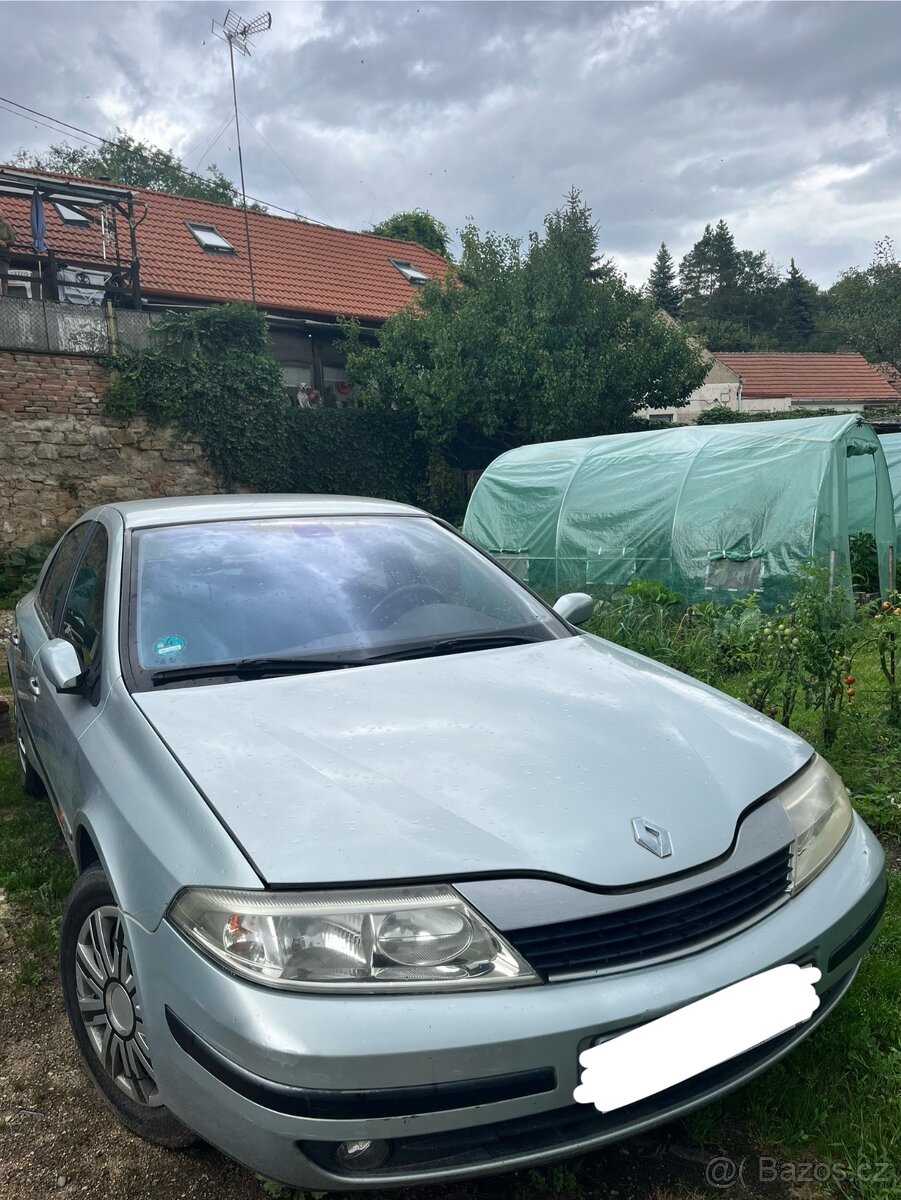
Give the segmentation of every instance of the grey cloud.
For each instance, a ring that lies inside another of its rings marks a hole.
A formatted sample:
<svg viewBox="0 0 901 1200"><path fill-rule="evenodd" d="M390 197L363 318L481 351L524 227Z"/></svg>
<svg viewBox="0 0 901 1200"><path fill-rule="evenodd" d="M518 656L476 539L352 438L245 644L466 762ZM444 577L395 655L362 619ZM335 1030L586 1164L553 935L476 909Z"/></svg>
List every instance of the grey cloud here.
<svg viewBox="0 0 901 1200"><path fill-rule="evenodd" d="M886 201L897 201L901 188L901 151L896 151L887 155L878 162L868 164L863 172L846 181L833 185L832 190L841 201L850 204L871 204Z"/></svg>
<svg viewBox="0 0 901 1200"><path fill-rule="evenodd" d="M479 226L523 236L576 183L596 213L605 252L637 261L651 256L662 238L681 256L707 222L726 216L742 246L767 250L781 263L792 257L823 282L870 256L872 242L883 233L901 169L892 143L901 126L896 60L901 6L892 3L526 4L370 3L273 4L273 26L238 70L249 191L282 206L358 228L401 207L426 206L456 229L470 216ZM228 131L205 159L200 152L229 114L230 90L225 49L208 32L228 5L228 3L2 4L8 39L20 51L5 63L2 93L103 134L119 120L176 147L237 176L233 131ZM38 149L58 137L0 111L0 158L24 144ZM854 167L867 169L853 180L840 177Z"/></svg>

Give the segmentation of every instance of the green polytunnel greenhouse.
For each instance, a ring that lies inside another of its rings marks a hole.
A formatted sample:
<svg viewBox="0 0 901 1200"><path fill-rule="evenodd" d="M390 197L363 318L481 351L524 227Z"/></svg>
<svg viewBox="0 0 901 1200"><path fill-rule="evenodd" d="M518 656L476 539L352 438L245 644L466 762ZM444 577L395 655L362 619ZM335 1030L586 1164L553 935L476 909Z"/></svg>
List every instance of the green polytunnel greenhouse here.
<svg viewBox="0 0 901 1200"><path fill-rule="evenodd" d="M871 462L862 458L849 460L849 529L852 534L871 531L874 520L873 506L875 499L873 485L873 467ZM896 563L901 552L901 433L883 434L879 439L887 465L893 495L896 545Z"/></svg>
<svg viewBox="0 0 901 1200"><path fill-rule="evenodd" d="M856 479L856 492L871 515L868 526L877 544L881 588L887 589L894 555L895 528L888 472L879 437L855 415L818 418L671 428L520 447L497 458L479 478L468 507L463 532L545 596L576 590L602 594L638 578L658 580L692 600L729 600L754 590L767 605L789 600L800 566L814 558L830 568L834 579L850 590L848 461L865 460L869 469Z"/></svg>

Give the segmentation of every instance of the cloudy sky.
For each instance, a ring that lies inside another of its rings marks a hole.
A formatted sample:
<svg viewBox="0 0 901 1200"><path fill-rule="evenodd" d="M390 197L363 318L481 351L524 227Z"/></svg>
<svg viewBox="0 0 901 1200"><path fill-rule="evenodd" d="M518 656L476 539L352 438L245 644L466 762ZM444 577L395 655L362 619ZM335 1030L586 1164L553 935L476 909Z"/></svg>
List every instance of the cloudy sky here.
<svg viewBox="0 0 901 1200"><path fill-rule="evenodd" d="M601 245L640 283L662 239L679 258L709 222L725 216L743 249L766 249L780 266L793 255L804 272L826 285L845 267L868 263L875 239L888 233L901 245L901 3L435 3L361 3L271 3L272 30L259 38L252 57L237 63L248 192L276 204L343 227L360 228L401 208L426 207L455 229L470 218L480 227L525 236L575 183L601 223ZM212 18L223 18L229 1L22 3L0 3L5 54L0 80L2 96L105 136L117 126L177 151L194 170L211 161L237 178L234 129L227 127L231 98L226 47L209 34ZM0 108L0 162L19 148L41 149L60 135ZM242 17L253 18L267 0L240 0Z"/></svg>

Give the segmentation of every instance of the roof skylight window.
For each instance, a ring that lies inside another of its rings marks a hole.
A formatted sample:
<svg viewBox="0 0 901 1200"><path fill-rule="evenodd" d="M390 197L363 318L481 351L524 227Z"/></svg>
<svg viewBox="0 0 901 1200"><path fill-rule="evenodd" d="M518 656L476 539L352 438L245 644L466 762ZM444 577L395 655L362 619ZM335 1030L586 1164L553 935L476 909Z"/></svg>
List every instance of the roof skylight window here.
<svg viewBox="0 0 901 1200"><path fill-rule="evenodd" d="M417 286L421 286L429 280L429 276L412 265L409 261L393 259L390 260L393 266L411 283Z"/></svg>
<svg viewBox="0 0 901 1200"><path fill-rule="evenodd" d="M190 222L186 222L187 227L197 241L204 249L215 253L226 254L236 254L235 248L227 240L214 226Z"/></svg>
<svg viewBox="0 0 901 1200"><path fill-rule="evenodd" d="M90 224L90 218L78 209L57 201L53 201L53 206L61 220L67 225L80 226L85 226Z"/></svg>

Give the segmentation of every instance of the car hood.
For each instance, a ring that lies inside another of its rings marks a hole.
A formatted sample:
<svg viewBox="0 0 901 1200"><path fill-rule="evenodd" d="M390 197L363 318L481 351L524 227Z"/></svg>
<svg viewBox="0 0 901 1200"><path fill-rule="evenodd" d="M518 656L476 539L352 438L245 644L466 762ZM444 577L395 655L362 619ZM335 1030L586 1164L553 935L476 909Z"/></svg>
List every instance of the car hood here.
<svg viewBox="0 0 901 1200"><path fill-rule="evenodd" d="M803 766L813 752L803 741L754 711L674 671L589 635L560 640L354 668L344 671L135 693L135 701L268 883L332 884L506 873L546 873L595 886L623 886L653 880L709 862L729 849L740 813ZM631 822L639 816L669 830L674 853L661 859L635 842Z"/></svg>

